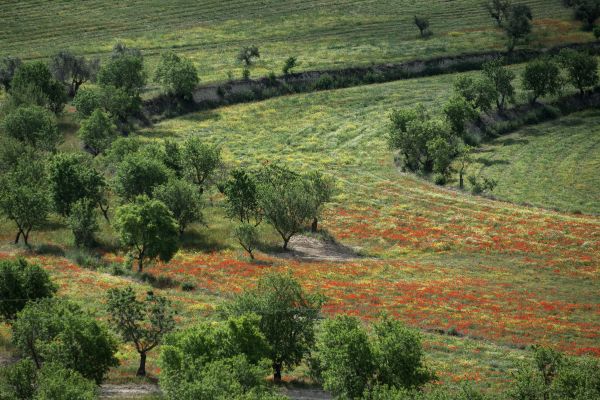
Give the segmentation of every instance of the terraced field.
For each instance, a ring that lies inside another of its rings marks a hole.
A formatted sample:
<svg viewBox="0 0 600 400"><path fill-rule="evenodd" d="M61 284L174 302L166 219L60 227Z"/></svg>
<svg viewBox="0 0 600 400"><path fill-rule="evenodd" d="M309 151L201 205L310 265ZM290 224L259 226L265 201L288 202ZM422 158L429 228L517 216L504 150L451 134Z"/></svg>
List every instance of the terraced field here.
<svg viewBox="0 0 600 400"><path fill-rule="evenodd" d="M566 117L557 122L552 122L524 128L512 134L495 141L486 146L474 157L475 161L469 173L493 177L499 183L493 195L505 200L545 207L553 207L567 211L600 214L600 188L598 174L600 167L600 114L596 110Z"/></svg>
<svg viewBox="0 0 600 400"><path fill-rule="evenodd" d="M24 2L12 0L0 2L0 54L17 55L26 58L46 58L62 48L89 55L106 55L117 40L143 49L150 62L150 71L158 53L166 49L174 49L191 57L199 68L203 82L226 79L229 72L239 77L242 68L235 61L236 52L244 45L255 44L261 48L262 57L252 75L265 75L270 69L279 74L284 59L292 55L298 56L301 70L363 65L504 47L504 36L498 31L478 0L456 0L451 3L441 0L431 0L424 11L421 3L410 0L368 0L252 1L203 1L177 0L173 1L139 0L115 3L104 0L77 2L62 0L49 2L38 0ZM579 25L571 20L571 12L561 6L561 0L527 0L533 11L535 27L531 46L593 40L592 34L579 31ZM427 40L420 39L412 20L415 13L429 16L434 35Z"/></svg>

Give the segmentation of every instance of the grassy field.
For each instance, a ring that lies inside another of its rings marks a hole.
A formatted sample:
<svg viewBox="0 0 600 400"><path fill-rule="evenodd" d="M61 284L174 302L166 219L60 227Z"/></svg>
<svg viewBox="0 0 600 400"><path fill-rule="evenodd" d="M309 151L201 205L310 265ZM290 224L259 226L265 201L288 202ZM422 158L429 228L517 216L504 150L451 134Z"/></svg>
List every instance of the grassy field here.
<svg viewBox="0 0 600 400"><path fill-rule="evenodd" d="M207 195L207 227L196 225L184 240L184 247L172 262L147 268L152 274L196 284L196 291L164 290L179 308L181 327L214 315L216 304L253 283L265 270L291 270L309 290L320 290L328 297L325 314L350 313L370 320L384 311L424 331L429 361L444 382L473 380L493 391L505 387L512 366L528 354L519 349L530 344L543 343L571 353L600 355L600 301L597 290L600 273L600 218L561 213L480 198L432 185L415 177L398 173L384 139L390 109L422 102L433 111L443 103L456 75L441 76L284 97L193 114L165 121L140 133L149 140L182 139L194 134L222 146L224 158L230 166L278 161L300 170L320 169L336 177L337 195L325 214L322 227L341 243L357 247L368 257L345 262L300 262L261 252L256 263L248 261L230 238L231 223L224 218L220 206L222 199L216 192ZM61 293L77 300L104 316L102 288L129 284L130 280L84 269L60 256L32 257L48 267L61 286ZM46 248L70 256L71 237L63 222L57 219L46 231L32 233L32 243L54 245ZM111 372L111 382L133 379L136 357L130 348L124 347L120 355L125 365ZM277 235L265 226L262 236L268 246L277 245ZM114 234L104 225L100 239L104 244L114 245ZM0 228L2 242L8 242L14 234L7 222ZM457 332L460 337L427 333L433 329ZM120 262L123 255L107 252L104 259ZM67 137L67 149L77 148L75 139ZM159 373L152 357L151 373ZM292 375L301 380L303 373L300 369ZM5 245L8 256L12 248Z"/></svg>
<svg viewBox="0 0 600 400"><path fill-rule="evenodd" d="M93 55L106 55L117 40L139 47L147 54L151 72L158 53L169 48L192 58L200 70L203 82L227 79L228 72L240 77L242 67L234 61L236 53L244 45L255 44L260 47L262 57L251 74L264 75L270 70L280 73L283 62L290 55L298 56L301 69L319 69L372 64L504 47L505 39L481 5L479 0L430 0L425 8L422 3L411 0L350 0L230 1L204 1L178 0L167 2L155 0L135 0L116 4L106 0L90 0L85 2L27 0L0 2L0 55L16 55L28 59L45 58L62 49ZM571 20L571 12L563 7L561 0L526 0L533 10L535 28L530 45L534 46L592 40L592 34L579 31L579 24ZM426 40L420 39L412 19L415 14L429 16L434 35Z"/></svg>
<svg viewBox="0 0 600 400"><path fill-rule="evenodd" d="M475 175L480 174L495 178L498 183L493 196L510 201L545 207L553 207L567 211L600 214L600 179L598 175L600 168L600 114L597 110L573 115L559 120L521 129L514 133L496 140L485 146L474 157L475 162L468 172Z"/></svg>

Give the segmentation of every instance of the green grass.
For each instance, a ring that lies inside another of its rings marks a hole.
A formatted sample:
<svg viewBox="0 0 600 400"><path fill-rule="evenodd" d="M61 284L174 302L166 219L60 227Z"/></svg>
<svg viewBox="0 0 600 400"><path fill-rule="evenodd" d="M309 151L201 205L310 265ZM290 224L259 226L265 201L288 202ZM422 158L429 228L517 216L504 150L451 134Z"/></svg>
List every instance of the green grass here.
<svg viewBox="0 0 600 400"><path fill-rule="evenodd" d="M497 139L485 146L473 156L474 162L469 169L468 174L492 177L499 183L493 192L494 197L518 203L524 203L547 208L554 208L567 211L600 214L600 111L590 111L572 115L559 120L521 129L509 135Z"/></svg>
<svg viewBox="0 0 600 400"><path fill-rule="evenodd" d="M283 60L292 55L297 56L301 64L299 70L334 68L388 62L504 47L505 39L481 5L481 0L430 0L426 2L410 0L334 0L286 1L270 0L258 1L242 0L210 1L177 0L166 2L159 0L135 0L116 4L107 0L93 0L82 2L59 0L50 2L38 0L1 2L0 53L20 56L29 59L49 57L58 50L69 49L79 53L105 56L117 40L142 48L149 57L149 70L152 71L157 54L166 49L171 49L191 57L199 68L203 82L225 80L229 71L240 77L241 67L235 60L236 52L244 45L255 44L260 46L262 57L252 72L253 76L264 75L270 70L280 73ZM531 46L548 45L564 42L592 40L592 34L579 31L579 23L571 21L571 12L563 7L559 0L527 0L533 11L535 23ZM420 39L412 19L415 14L429 16L434 35L426 40Z"/></svg>

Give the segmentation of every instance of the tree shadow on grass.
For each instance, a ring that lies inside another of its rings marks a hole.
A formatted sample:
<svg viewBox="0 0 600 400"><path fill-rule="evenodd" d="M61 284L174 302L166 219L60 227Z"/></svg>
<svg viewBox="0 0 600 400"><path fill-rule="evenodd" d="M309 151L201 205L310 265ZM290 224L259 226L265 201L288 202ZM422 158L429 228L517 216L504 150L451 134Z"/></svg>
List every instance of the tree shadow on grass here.
<svg viewBox="0 0 600 400"><path fill-rule="evenodd" d="M487 167L495 165L508 165L511 163L505 160L499 160L495 159L493 160L485 158L479 157L481 158L474 159L474 163L475 162L482 164Z"/></svg>
<svg viewBox="0 0 600 400"><path fill-rule="evenodd" d="M181 248L188 250L217 251L226 250L232 248L225 242L217 239L208 232L200 232L194 229L190 229L184 233L180 238Z"/></svg>
<svg viewBox="0 0 600 400"><path fill-rule="evenodd" d="M529 140L520 138L505 138L507 139L498 140L497 143L503 146L520 145L524 145L529 143Z"/></svg>

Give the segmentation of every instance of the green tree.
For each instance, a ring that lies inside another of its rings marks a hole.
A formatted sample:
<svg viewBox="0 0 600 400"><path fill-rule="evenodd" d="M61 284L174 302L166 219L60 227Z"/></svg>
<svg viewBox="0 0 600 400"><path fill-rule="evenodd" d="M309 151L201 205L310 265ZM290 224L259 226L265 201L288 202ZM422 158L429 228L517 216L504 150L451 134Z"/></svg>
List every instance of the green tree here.
<svg viewBox="0 0 600 400"><path fill-rule="evenodd" d="M99 67L99 59L87 60L82 56L79 57L68 51L63 50L54 55L51 59L50 64L50 69L55 79L67 87L68 95L74 97L82 84L86 82L95 80Z"/></svg>
<svg viewBox="0 0 600 400"><path fill-rule="evenodd" d="M151 199L143 195L135 198L132 203L124 204L117 209L115 227L119 235L121 243L133 253L133 257L138 260L138 272L142 272L145 259L157 258L167 263L178 250L178 242L179 230L176 222L165 204L157 200Z"/></svg>
<svg viewBox="0 0 600 400"><path fill-rule="evenodd" d="M459 137L464 137L466 132L466 124L477 117L478 115L472 104L467 99L462 96L457 96L455 95L448 100L445 104L443 110L446 120L450 126L453 134Z"/></svg>
<svg viewBox="0 0 600 400"><path fill-rule="evenodd" d="M122 337L124 341L133 343L140 356L140 363L136 376L146 376L146 354L160 344L164 335L173 330L175 326L174 312L169 301L164 297L148 292L144 300L138 300L133 289L129 286L123 289L111 288L107 294L107 305L113 327Z"/></svg>
<svg viewBox="0 0 600 400"><path fill-rule="evenodd" d="M61 141L62 137L58 129L57 123L53 115L44 109L38 106L21 106L7 115L4 120L2 125L5 133L9 136L35 148L40 150L53 151Z"/></svg>
<svg viewBox="0 0 600 400"><path fill-rule="evenodd" d="M579 90L582 96L585 92L586 88L592 87L598 84L599 79L598 72L598 62L595 56L584 52L580 52L570 49L562 49L559 55L560 62L567 71L568 81Z"/></svg>
<svg viewBox="0 0 600 400"><path fill-rule="evenodd" d="M340 315L323 323L322 332L318 340L316 348L319 361L321 378L324 388L333 394L342 398L354 399L360 397L370 385L372 377L377 369L374 352L367 333L358 318L344 315Z"/></svg>
<svg viewBox="0 0 600 400"><path fill-rule="evenodd" d="M299 175L283 167L273 165L265 168L262 172L259 185L259 204L265 219L279 234L283 240L283 249L287 250L289 241L293 236L302 231L315 216L315 197L310 182Z"/></svg>
<svg viewBox="0 0 600 400"><path fill-rule="evenodd" d="M486 0L484 4L485 9L487 10L489 14L496 22L498 27L502 26L503 20L507 18L510 8L511 4L510 0Z"/></svg>
<svg viewBox="0 0 600 400"><path fill-rule="evenodd" d="M244 169L239 168L231 171L230 178L225 184L224 189L224 193L226 197L226 201L225 205L227 216L232 219L237 219L243 224L248 224L252 223L256 226L262 221L262 212L259 205L257 184L255 177Z"/></svg>
<svg viewBox="0 0 600 400"><path fill-rule="evenodd" d="M483 64L483 73L492 85L494 89L497 107L499 111L503 111L507 102L514 100L515 90L512 82L515 77L515 73L503 66L503 62L500 58L490 61Z"/></svg>
<svg viewBox="0 0 600 400"><path fill-rule="evenodd" d="M130 200L139 195L143 195L151 196L154 189L158 186L167 183L172 174L161 160L146 155L140 152L125 155L124 160L117 165L115 180L114 184L115 192L124 199Z"/></svg>
<svg viewBox="0 0 600 400"><path fill-rule="evenodd" d="M447 138L450 136L447 128L443 121L437 119L433 119L428 115L423 107L420 104L417 108L393 111L390 117L391 121L391 128L388 134L388 143L390 148L399 150L402 158L401 162L404 169L414 172L423 172L428 173L432 171L433 165L433 158L429 151L428 142L438 137Z"/></svg>
<svg viewBox="0 0 600 400"><path fill-rule="evenodd" d="M429 29L430 24L429 19L421 16L416 16L415 14L414 19L414 24L416 25L420 32L421 37L431 36L431 32Z"/></svg>
<svg viewBox="0 0 600 400"><path fill-rule="evenodd" d="M48 175L49 187L55 210L60 214L64 216L68 216L74 203L82 199L87 198L94 204L99 204L103 199L103 192L106 186L103 176L92 166L88 156L76 153L58 153L49 160L48 165Z"/></svg>
<svg viewBox="0 0 600 400"><path fill-rule="evenodd" d="M77 92L73 99L72 104L76 108L78 117L82 120L89 117L97 109L102 108L103 102L103 94L101 88L94 88L84 87L77 91Z"/></svg>
<svg viewBox="0 0 600 400"><path fill-rule="evenodd" d="M255 250L260 243L259 241L257 228L254 225L246 223L242 223L235 227L233 234L234 237L239 243L242 247L249 255L251 259L254 259L253 251Z"/></svg>
<svg viewBox="0 0 600 400"><path fill-rule="evenodd" d="M286 76L290 74L294 68L298 66L297 57L293 56L291 56L286 59L282 68L282 71Z"/></svg>
<svg viewBox="0 0 600 400"><path fill-rule="evenodd" d="M260 58L260 54L259 50L257 46L251 45L253 46L247 46L242 48L239 52L237 56L238 61L242 62L248 69L252 64L254 59Z"/></svg>
<svg viewBox="0 0 600 400"><path fill-rule="evenodd" d="M45 298L27 304L24 309L17 314L17 318L12 327L12 336L14 344L23 356L31 358L39 369L43 364L55 362L67 368L73 369L85 377L99 383L103 380L110 367L118 365L118 361L114 356L117 350L117 343L104 326L98 323L94 317L84 311L75 304L65 300L49 299Z"/></svg>
<svg viewBox="0 0 600 400"><path fill-rule="evenodd" d="M268 370L264 365L263 360L268 353L268 345L259 328L259 317L253 314L247 314L236 318L230 317L227 321L213 322L205 321L185 330L168 335L161 347L160 363L161 369L160 385L169 400L208 400L216 398L248 399L273 399L265 383L264 377Z"/></svg>
<svg viewBox="0 0 600 400"><path fill-rule="evenodd" d="M522 75L522 81L524 89L531 92L530 100L533 105L539 97L550 95L555 95L560 93L562 88L562 81L560 73L560 69L556 63L551 59L547 58L539 58L527 64Z"/></svg>
<svg viewBox="0 0 600 400"><path fill-rule="evenodd" d="M479 79L474 79L469 76L461 76L455 81L454 88L458 95L461 96L471 104L474 109L480 112L489 112L492 108L497 96L495 88L492 82L484 77Z"/></svg>
<svg viewBox="0 0 600 400"><path fill-rule="evenodd" d="M117 132L112 120L106 113L99 109L95 109L89 117L83 121L79 130L78 135L90 153L96 156L108 149L113 140L115 140L117 136Z"/></svg>
<svg viewBox="0 0 600 400"><path fill-rule="evenodd" d="M323 208L326 203L330 202L333 195L334 188L334 184L331 178L317 171L315 171L308 174L304 177L308 182L310 189L310 194L312 198L312 207L313 209L312 216L311 230L314 234L318 229L318 221L322 214Z"/></svg>
<svg viewBox="0 0 600 400"><path fill-rule="evenodd" d="M38 92L37 101L34 105L45 106L55 113L61 112L67 99L66 93L61 83L54 79L47 65L40 61L22 64L16 71L11 82L11 96L17 105L28 104L27 102L30 98L31 92Z"/></svg>
<svg viewBox="0 0 600 400"><path fill-rule="evenodd" d="M23 309L28 302L43 298L52 297L58 288L51 281L47 272L39 266L29 263L23 259L8 259L0 261L0 298L4 300L0 302L0 315L6 321L11 322L15 320L17 313Z"/></svg>
<svg viewBox="0 0 600 400"><path fill-rule="evenodd" d="M171 179L166 183L156 187L153 192L153 196L164 203L171 212L179 227L179 232L181 236L188 225L194 222L202 221L202 200L196 186L187 181L179 179Z"/></svg>
<svg viewBox="0 0 600 400"><path fill-rule="evenodd" d="M0 83L4 88L4 90L8 92L10 89L12 80L17 69L21 66L22 62L20 58L11 56L7 56L0 59Z"/></svg>
<svg viewBox="0 0 600 400"><path fill-rule="evenodd" d="M0 210L5 217L15 223L18 229L14 244L19 243L20 238L23 238L25 245L29 246L29 235L32 229L40 227L45 223L50 210L49 206L51 201L48 189L44 164L40 161L22 160L9 172L3 173L0 177Z"/></svg>
<svg viewBox="0 0 600 400"><path fill-rule="evenodd" d="M43 366L39 372L37 379L37 389L35 395L34 400L93 400L97 399L96 386L94 382L82 376L79 372L62 367L59 363L48 364Z"/></svg>
<svg viewBox="0 0 600 400"><path fill-rule="evenodd" d="M460 189L464 189L464 175L468 166L469 166L472 161L471 154L473 147L468 145L463 144L458 146L456 159L458 164L459 181L459 185Z"/></svg>
<svg viewBox="0 0 600 400"><path fill-rule="evenodd" d="M226 308L231 315L241 315L254 312L260 317L259 327L269 345L269 356L273 369L273 377L276 382L280 382L282 370L298 365L309 352L315 342L314 327L323 303L323 297L317 294L309 294L304 291L297 280L290 275L273 273L261 276L257 284L256 288L248 290L236 297Z"/></svg>
<svg viewBox="0 0 600 400"><path fill-rule="evenodd" d="M76 247L85 247L89 248L93 246L95 242L94 234L100 229L97 220L96 203L92 200L88 198L82 198L73 203L68 218L68 224L73 234Z"/></svg>
<svg viewBox="0 0 600 400"><path fill-rule="evenodd" d="M33 400L37 387L37 369L34 363L29 359L25 358L18 361L13 364L0 368L0 400Z"/></svg>
<svg viewBox="0 0 600 400"><path fill-rule="evenodd" d="M392 386L412 389L420 388L435 377L424 364L424 353L420 335L415 331L407 328L399 321L384 316L380 321L373 325L374 337L372 346L377 368L377 379L378 383Z"/></svg>
<svg viewBox="0 0 600 400"><path fill-rule="evenodd" d="M129 53L124 53L113 58L100 68L97 79L98 83L102 86L111 86L116 88L125 90L129 95L138 96L146 83L147 75L144 70L143 57Z"/></svg>
<svg viewBox="0 0 600 400"><path fill-rule="evenodd" d="M197 69L189 59L180 57L172 52L162 53L155 74L155 82L160 83L167 92L186 99L191 99L193 90L195 89L199 82Z"/></svg>
<svg viewBox="0 0 600 400"><path fill-rule="evenodd" d="M433 160L433 172L440 175L444 178L444 183L448 179L452 171L451 166L453 160L457 152L457 144L455 138L446 138L439 136L427 142L428 152L430 153Z"/></svg>
<svg viewBox="0 0 600 400"><path fill-rule="evenodd" d="M532 15L531 10L528 5L520 4L511 6L506 23L504 27L505 32L508 38L508 51L511 52L519 42L528 37L532 30Z"/></svg>
<svg viewBox="0 0 600 400"><path fill-rule="evenodd" d="M182 178L184 174L184 170L183 157L181 146L175 141L167 139L164 143L164 154L163 161L166 166L174 173L177 178Z"/></svg>
<svg viewBox="0 0 600 400"><path fill-rule="evenodd" d="M583 22L583 30L592 30L596 21L600 16L600 0L577 0L574 9L574 14L575 18Z"/></svg>
<svg viewBox="0 0 600 400"><path fill-rule="evenodd" d="M219 147L203 143L201 138L196 136L192 136L184 142L183 149L183 163L186 172L193 182L203 189L212 173L221 165L221 157Z"/></svg>

